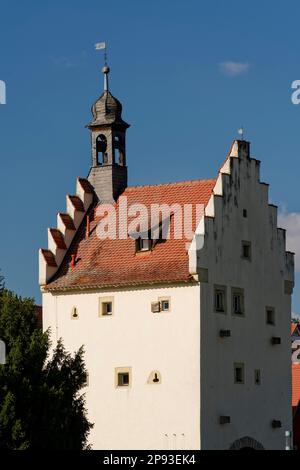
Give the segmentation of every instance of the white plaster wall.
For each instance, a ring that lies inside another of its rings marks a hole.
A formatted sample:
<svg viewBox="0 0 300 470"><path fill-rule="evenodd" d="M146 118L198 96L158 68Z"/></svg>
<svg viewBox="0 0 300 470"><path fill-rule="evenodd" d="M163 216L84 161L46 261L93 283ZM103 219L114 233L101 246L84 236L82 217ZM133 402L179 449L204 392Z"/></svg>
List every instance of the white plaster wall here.
<svg viewBox="0 0 300 470"><path fill-rule="evenodd" d="M235 440L247 436L257 440L267 449L284 449L285 443L284 432L292 429L291 404L290 331L291 297L284 293L284 280L293 278L292 266L288 269L285 262L285 248L282 233L277 233L276 208L268 206L267 196L268 186L259 183L259 163L254 160L233 158L231 162L231 176L223 175L222 196L214 197L214 218L205 218L205 240L203 249L198 252L198 268L208 268L208 283L201 283L201 378L201 449L228 449ZM231 287L245 288L245 317L231 316ZM214 284L227 285L227 314L214 313ZM233 375L233 362L245 362L245 384L234 384ZM241 259L241 240L252 241L252 261ZM276 310L276 326L266 325L265 306L273 306ZM254 369L261 369L261 385L254 385ZM231 329L231 338L219 338L219 329ZM224 425L219 424L220 415L230 416L232 423ZM282 345L272 346L270 340L273 335L281 337ZM281 420L282 429L272 429L271 424L272 419ZM243 218L243 209L247 209L247 218Z"/></svg>
<svg viewBox="0 0 300 470"><path fill-rule="evenodd" d="M86 390L89 416L95 426L90 435L90 440L94 449L197 449L200 445L200 363L199 346L200 342L199 285L164 288L142 289L113 292L103 292L62 294L56 296L49 293L43 294L43 319L44 329L51 327L53 342L62 336L67 350L74 351L84 344L86 352L85 356L89 377L89 385ZM132 367L132 387L115 388L115 367ZM100 296L114 296L114 314L110 317L98 317L98 300ZM171 312L151 313L151 302L162 296L171 297ZM148 375L154 370L158 370L163 378L160 385L147 384ZM78 308L79 320L71 320L71 312L73 305Z"/></svg>

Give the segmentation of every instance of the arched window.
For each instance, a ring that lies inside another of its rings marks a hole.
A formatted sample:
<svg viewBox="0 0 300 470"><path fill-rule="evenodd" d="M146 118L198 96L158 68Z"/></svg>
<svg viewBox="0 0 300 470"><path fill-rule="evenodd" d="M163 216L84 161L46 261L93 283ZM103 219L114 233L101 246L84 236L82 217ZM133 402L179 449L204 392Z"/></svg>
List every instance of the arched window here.
<svg viewBox="0 0 300 470"><path fill-rule="evenodd" d="M264 450L264 448L262 444L254 439L248 436L245 436L245 437L238 439L231 445L229 450Z"/></svg>
<svg viewBox="0 0 300 470"><path fill-rule="evenodd" d="M107 152L106 154L107 148L107 140L105 136L106 135L101 134L97 136L96 143L97 163L98 164L106 164L107 162Z"/></svg>
<svg viewBox="0 0 300 470"><path fill-rule="evenodd" d="M114 146L116 162L121 166L125 166L126 163L125 160L124 144L123 139L121 135L115 135L114 138Z"/></svg>
<svg viewBox="0 0 300 470"><path fill-rule="evenodd" d="M125 158L124 151L122 147L120 147L119 150L119 156L118 161L120 166L125 166Z"/></svg>

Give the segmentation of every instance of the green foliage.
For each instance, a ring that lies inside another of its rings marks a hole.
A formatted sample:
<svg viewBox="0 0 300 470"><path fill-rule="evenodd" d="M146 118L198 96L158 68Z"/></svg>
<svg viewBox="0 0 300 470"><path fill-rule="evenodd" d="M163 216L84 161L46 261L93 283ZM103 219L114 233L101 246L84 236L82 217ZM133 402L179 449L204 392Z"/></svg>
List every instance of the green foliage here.
<svg viewBox="0 0 300 470"><path fill-rule="evenodd" d="M3 293L3 291L5 287L5 283L4 276L0 274L0 295L2 291ZM0 271L1 273L1 269Z"/></svg>
<svg viewBox="0 0 300 470"><path fill-rule="evenodd" d="M0 449L45 449L78 450L87 448L87 438L91 426L86 417L85 400L82 390L86 382L86 372L83 356L83 347L72 356L66 352L60 340L53 353L49 359L49 351L50 345L48 333L43 333L37 326L37 321L32 300L20 298L5 289L0 297L0 338L5 341L7 350L6 365L0 365Z"/></svg>

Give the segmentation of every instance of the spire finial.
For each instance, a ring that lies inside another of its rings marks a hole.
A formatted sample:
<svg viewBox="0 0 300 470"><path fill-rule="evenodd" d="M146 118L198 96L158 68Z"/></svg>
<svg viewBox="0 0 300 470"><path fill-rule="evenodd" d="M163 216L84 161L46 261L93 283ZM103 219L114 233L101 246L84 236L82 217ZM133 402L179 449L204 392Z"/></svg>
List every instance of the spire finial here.
<svg viewBox="0 0 300 470"><path fill-rule="evenodd" d="M104 74L104 91L108 91L109 90L108 81L108 75L110 71L110 70L107 63L107 49L106 42L103 42L95 44L95 48L96 50L100 50L104 49L104 65L102 69L102 73Z"/></svg>
<svg viewBox="0 0 300 470"><path fill-rule="evenodd" d="M103 66L102 71L104 75L104 91L108 91L109 90L108 81L108 76L110 69L108 66L109 65L104 65L104 68Z"/></svg>
<svg viewBox="0 0 300 470"><path fill-rule="evenodd" d="M239 135L241 136L241 140L244 140L244 128L242 125L238 130Z"/></svg>

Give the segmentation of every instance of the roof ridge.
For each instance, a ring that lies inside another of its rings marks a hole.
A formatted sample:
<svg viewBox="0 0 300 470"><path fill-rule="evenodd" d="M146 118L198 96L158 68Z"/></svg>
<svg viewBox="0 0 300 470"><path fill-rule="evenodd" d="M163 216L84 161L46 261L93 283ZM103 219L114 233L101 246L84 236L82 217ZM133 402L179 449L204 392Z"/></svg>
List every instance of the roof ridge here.
<svg viewBox="0 0 300 470"><path fill-rule="evenodd" d="M140 185L130 186L126 187L125 191L131 190L134 189L146 188L166 186L183 185L187 185L201 183L215 182L217 178L210 178L206 179L199 179L187 180L175 182L160 183L154 184L144 185Z"/></svg>

